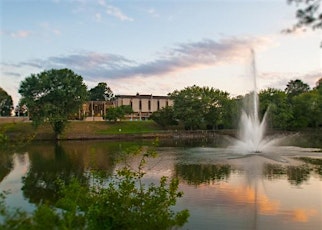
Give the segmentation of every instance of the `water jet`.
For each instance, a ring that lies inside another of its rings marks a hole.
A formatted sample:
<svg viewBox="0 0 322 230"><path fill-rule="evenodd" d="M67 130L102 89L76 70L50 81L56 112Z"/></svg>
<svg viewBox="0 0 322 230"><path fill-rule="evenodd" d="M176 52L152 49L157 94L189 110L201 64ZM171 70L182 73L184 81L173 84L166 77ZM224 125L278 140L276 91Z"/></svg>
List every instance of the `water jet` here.
<svg viewBox="0 0 322 230"><path fill-rule="evenodd" d="M251 49L251 72L253 83L253 90L248 98L250 102L243 108L240 119L239 130L237 137L238 137L234 144L234 149L240 153L247 154L252 153L256 154L265 151L265 149L273 144L275 140L271 140L265 137L266 125L266 120L267 110L265 113L261 121L259 118L259 102L257 88L257 75L255 59L255 54L253 49Z"/></svg>

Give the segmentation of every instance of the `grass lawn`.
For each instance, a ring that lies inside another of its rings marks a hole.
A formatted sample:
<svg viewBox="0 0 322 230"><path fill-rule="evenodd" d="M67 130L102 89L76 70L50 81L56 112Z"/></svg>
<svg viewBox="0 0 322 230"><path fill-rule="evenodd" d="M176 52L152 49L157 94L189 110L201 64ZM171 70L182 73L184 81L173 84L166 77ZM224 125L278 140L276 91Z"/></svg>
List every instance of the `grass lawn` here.
<svg viewBox="0 0 322 230"><path fill-rule="evenodd" d="M151 120L146 121L123 121L117 122L95 121L72 121L68 123L66 127L64 132L61 137L64 138L92 137L105 135L126 134L135 134L148 133L159 132L163 130L160 126ZM18 123L0 123L0 132L12 137L13 139L18 138L20 139L35 136L36 139L54 139L54 134L50 125L46 124L40 126L36 129L33 127L31 122L20 122Z"/></svg>
<svg viewBox="0 0 322 230"><path fill-rule="evenodd" d="M126 121L111 123L113 122L107 122L107 127L103 129L96 131L100 134L120 134L124 133L125 134L144 133L153 132L162 130L162 128L157 124L153 121L150 120L146 121Z"/></svg>

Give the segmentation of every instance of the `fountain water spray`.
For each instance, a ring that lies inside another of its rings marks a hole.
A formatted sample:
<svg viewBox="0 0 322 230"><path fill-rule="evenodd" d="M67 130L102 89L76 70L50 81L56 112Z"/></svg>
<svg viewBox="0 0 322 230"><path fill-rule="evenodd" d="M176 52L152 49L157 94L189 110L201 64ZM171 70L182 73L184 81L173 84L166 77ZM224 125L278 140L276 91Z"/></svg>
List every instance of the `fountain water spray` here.
<svg viewBox="0 0 322 230"><path fill-rule="evenodd" d="M266 118L267 110L261 122L258 113L259 102L258 98L257 89L257 75L255 59L254 51L251 49L251 72L253 79L254 86L252 94L251 102L242 112L240 120L240 127L238 135L238 140L235 140L234 148L240 153L257 153L261 152L269 146L273 144L273 142L265 137L266 122Z"/></svg>

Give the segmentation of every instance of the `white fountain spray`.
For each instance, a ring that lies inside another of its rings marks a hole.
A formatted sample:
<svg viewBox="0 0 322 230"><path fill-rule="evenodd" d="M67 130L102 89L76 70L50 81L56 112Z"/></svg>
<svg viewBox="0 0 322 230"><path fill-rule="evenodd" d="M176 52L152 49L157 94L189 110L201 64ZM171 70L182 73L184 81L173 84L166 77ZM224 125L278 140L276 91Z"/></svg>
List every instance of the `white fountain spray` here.
<svg viewBox="0 0 322 230"><path fill-rule="evenodd" d="M243 110L241 115L240 122L240 127L238 135L238 140L235 141L234 147L236 152L245 154L250 153L258 153L263 151L272 144L272 141L264 138L266 125L266 112L261 122L258 113L259 102L258 98L257 89L257 75L255 59L255 55L253 50L251 50L251 73L253 78L254 88L252 94L251 106L249 106Z"/></svg>

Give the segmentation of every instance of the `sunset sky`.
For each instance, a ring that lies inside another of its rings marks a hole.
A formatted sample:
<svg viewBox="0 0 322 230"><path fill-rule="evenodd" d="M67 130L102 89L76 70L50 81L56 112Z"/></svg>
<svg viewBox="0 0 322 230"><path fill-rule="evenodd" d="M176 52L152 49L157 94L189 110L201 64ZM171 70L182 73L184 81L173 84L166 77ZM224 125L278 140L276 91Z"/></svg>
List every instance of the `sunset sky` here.
<svg viewBox="0 0 322 230"><path fill-rule="evenodd" d="M89 89L105 81L115 94L145 94L162 95L194 85L214 87L226 91L235 96L249 92L252 86L249 68L249 56L251 47L255 50L258 76L258 85L260 89L270 87L284 89L289 80L300 79L312 87L321 76L322 66L321 31L298 32L291 34L280 33L282 30L290 27L296 22L295 17L296 6L287 4L287 0L210 0L206 1L194 0L121 0L1 0L1 33L1 64L0 86L12 96L16 106L20 97L18 91L20 82L31 74L54 68L68 68L82 76Z"/></svg>

